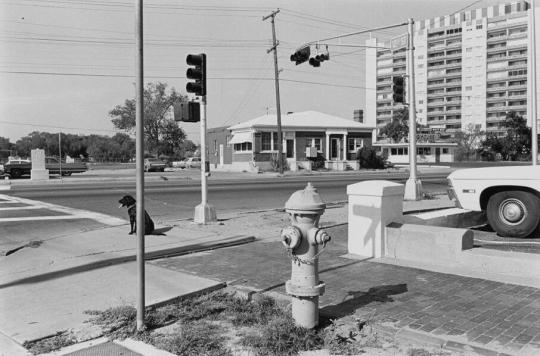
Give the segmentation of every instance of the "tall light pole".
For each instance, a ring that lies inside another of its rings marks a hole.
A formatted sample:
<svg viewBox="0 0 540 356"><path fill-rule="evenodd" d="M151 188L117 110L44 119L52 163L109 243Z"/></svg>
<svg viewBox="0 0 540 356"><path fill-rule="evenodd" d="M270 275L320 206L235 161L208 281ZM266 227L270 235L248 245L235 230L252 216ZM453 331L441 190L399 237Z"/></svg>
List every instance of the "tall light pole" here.
<svg viewBox="0 0 540 356"><path fill-rule="evenodd" d="M414 43L413 39L414 35L414 21L412 18L408 20L408 45L407 78L408 85L407 89L409 110L409 151L410 175L405 185L404 200L420 200L422 196L422 185L420 179L417 178L417 167L416 128L415 88L414 59Z"/></svg>
<svg viewBox="0 0 540 356"><path fill-rule="evenodd" d="M532 128L531 132L532 136L532 145L531 149L532 163L535 167L538 163L538 128L537 105L537 100L538 96L537 89L536 60L536 50L535 15L535 0L531 0L530 4L531 8L529 10L529 58L530 68L529 79L531 82L530 89L531 87L531 96L530 94L531 102L530 106L531 124Z"/></svg>
<svg viewBox="0 0 540 356"><path fill-rule="evenodd" d="M138 276L137 297L137 310L136 323L138 331L145 329L145 320L144 316L145 310L145 247L144 234L145 230L144 207L144 107L144 76L143 53L143 0L136 0L136 14L135 25L136 47L136 61L135 65L136 75L136 211L137 243L137 272Z"/></svg>
<svg viewBox="0 0 540 356"><path fill-rule="evenodd" d="M274 59L275 79L276 103L277 119L278 143L277 141L278 153L278 157L279 173L283 175L283 162L282 151L283 153L282 144L283 140L282 136L281 119L280 99L279 86L279 74L277 54L277 46L279 45L279 41L276 40L275 23L275 16L280 10L278 9L269 15L262 18L264 22L267 18L271 18L273 41L273 47L266 52L268 53L273 50Z"/></svg>

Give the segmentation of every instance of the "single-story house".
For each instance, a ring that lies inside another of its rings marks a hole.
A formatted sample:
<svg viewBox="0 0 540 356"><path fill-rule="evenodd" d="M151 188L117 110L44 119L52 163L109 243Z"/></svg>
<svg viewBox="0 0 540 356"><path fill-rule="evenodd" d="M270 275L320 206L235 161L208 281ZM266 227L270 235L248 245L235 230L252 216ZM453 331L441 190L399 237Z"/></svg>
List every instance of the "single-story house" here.
<svg viewBox="0 0 540 356"><path fill-rule="evenodd" d="M290 170L311 169L315 161L323 162L326 168L334 170L359 169L356 153L362 146L371 144L373 132L375 128L356 121L313 111L281 114L282 139L282 151L285 162ZM269 114L226 128L209 129L207 135L209 158L215 168L242 171L264 171L273 170L277 161L278 148L277 143L277 118L275 114Z"/></svg>

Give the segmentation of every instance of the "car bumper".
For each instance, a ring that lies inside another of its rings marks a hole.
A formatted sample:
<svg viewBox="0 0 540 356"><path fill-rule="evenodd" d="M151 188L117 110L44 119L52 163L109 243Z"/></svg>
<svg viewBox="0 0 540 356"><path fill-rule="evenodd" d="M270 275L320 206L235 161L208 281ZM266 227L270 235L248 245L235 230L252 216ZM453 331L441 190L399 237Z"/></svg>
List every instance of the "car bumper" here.
<svg viewBox="0 0 540 356"><path fill-rule="evenodd" d="M447 194L450 200L452 200L455 202L455 206L459 208L462 208L461 203L460 203L458 198L453 188L449 188L448 190L447 188Z"/></svg>

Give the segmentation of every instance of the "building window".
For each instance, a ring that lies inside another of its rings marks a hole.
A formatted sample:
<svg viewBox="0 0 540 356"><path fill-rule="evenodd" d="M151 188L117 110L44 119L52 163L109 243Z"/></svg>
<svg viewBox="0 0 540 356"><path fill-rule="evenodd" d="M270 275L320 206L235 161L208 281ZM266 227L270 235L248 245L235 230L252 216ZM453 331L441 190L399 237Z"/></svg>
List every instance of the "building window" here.
<svg viewBox="0 0 540 356"><path fill-rule="evenodd" d="M238 143L234 144L234 150L237 152L252 151L252 143L250 142L245 142L241 143Z"/></svg>
<svg viewBox="0 0 540 356"><path fill-rule="evenodd" d="M321 138L306 138L306 147L316 147L318 152L322 152L321 147Z"/></svg>
<svg viewBox="0 0 540 356"><path fill-rule="evenodd" d="M420 155L431 155L431 147L418 147L417 150L417 154Z"/></svg>
<svg viewBox="0 0 540 356"><path fill-rule="evenodd" d="M391 148L391 155L395 155L393 156L400 155L408 155L408 148L406 147L404 148Z"/></svg>
<svg viewBox="0 0 540 356"><path fill-rule="evenodd" d="M364 144L363 139L359 138L349 138L348 141L348 151L351 152L356 152L361 148L365 145Z"/></svg>
<svg viewBox="0 0 540 356"><path fill-rule="evenodd" d="M442 148L442 154L449 154L449 149L447 148Z"/></svg>
<svg viewBox="0 0 540 356"><path fill-rule="evenodd" d="M277 136L277 132L261 132L261 150L263 151L267 151L276 150L277 148L277 143L278 141Z"/></svg>

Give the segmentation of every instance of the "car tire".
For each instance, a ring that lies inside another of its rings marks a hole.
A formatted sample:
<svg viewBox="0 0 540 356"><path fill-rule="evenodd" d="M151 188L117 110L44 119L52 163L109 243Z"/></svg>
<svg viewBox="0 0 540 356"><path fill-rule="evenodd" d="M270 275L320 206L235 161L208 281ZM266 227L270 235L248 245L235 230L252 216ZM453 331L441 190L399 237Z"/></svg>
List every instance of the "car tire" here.
<svg viewBox="0 0 540 356"><path fill-rule="evenodd" d="M506 191L497 193L490 197L487 207L487 218L490 225L500 236L507 237L523 238L528 237L537 229L540 219L540 199L535 195L531 193L523 191Z"/></svg>

